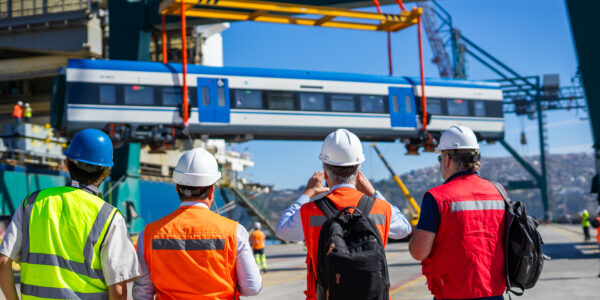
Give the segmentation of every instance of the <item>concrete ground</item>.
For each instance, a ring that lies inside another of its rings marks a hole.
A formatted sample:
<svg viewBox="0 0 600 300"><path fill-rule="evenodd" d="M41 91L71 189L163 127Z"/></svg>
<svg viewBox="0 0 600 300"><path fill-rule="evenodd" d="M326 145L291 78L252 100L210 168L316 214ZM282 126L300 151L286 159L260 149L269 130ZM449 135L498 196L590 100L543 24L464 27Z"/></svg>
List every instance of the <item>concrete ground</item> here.
<svg viewBox="0 0 600 300"><path fill-rule="evenodd" d="M584 243L580 226L551 224L539 227L545 243L543 252L553 259L547 262L537 284L533 289L527 290L522 297L513 296L514 299L562 299L600 299L600 280L597 276L600 271L599 253L598 246L595 242ZM269 272L263 275L263 289L257 297L241 297L245 299L284 300L298 300L305 299L303 293L306 283L305 253L301 244L268 246L266 250L268 261ZM390 243L386 250L390 275L391 287L390 292L393 299L433 299L426 286L425 279L421 274L420 264L409 256L407 243Z"/></svg>
<svg viewBox="0 0 600 300"><path fill-rule="evenodd" d="M562 225L553 224L541 226L540 230L544 240L544 253L553 259L546 262L541 276L536 286L532 289L526 291L520 299L600 299L600 280L597 276L600 271L599 251L596 242L582 243L583 235L580 227L573 225ZM274 300L296 300L304 299L303 292L306 284L305 253L300 244L274 246L267 249L269 272L263 275L263 292L255 299ZM425 278L421 274L421 266L409 256L407 243L391 243L386 249L390 275L392 299L433 299L426 286Z"/></svg>

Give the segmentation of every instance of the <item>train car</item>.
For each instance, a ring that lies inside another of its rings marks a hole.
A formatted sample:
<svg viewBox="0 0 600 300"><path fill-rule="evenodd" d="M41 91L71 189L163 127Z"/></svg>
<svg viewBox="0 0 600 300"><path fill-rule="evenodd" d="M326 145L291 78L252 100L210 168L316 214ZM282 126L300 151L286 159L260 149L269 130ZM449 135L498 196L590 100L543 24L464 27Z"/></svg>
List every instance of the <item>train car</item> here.
<svg viewBox="0 0 600 300"><path fill-rule="evenodd" d="M190 135L230 139L261 139L320 140L336 128L348 128L364 140L389 141L400 139L417 140L421 133L421 93L418 79L396 76L385 76L322 72L189 65L187 78L190 109L190 116L187 131ZM71 59L66 67L64 90L56 93L64 96L64 129L71 133L84 128L93 127L106 130L107 126L126 127L130 136L145 136L143 132L157 129L182 128L182 82L181 65L150 62ZM495 140L503 137L502 92L498 84L489 82L427 79L426 83L427 111L431 116L427 130L435 135L454 124L469 125L483 140Z"/></svg>

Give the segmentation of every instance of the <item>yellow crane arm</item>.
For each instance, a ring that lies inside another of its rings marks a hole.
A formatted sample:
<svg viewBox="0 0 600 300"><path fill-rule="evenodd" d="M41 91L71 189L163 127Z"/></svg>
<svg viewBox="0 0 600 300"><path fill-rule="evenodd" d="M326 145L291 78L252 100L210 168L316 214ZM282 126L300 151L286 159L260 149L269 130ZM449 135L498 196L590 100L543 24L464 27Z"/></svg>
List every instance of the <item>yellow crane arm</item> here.
<svg viewBox="0 0 600 300"><path fill-rule="evenodd" d="M420 207L410 193L410 192L400 178L393 170L387 161L377 147L375 143L372 143L371 145L379 156L386 167L391 174L395 181L402 191L409 204L408 207L411 214L411 219L410 221L411 225L416 226L418 222L420 213Z"/></svg>

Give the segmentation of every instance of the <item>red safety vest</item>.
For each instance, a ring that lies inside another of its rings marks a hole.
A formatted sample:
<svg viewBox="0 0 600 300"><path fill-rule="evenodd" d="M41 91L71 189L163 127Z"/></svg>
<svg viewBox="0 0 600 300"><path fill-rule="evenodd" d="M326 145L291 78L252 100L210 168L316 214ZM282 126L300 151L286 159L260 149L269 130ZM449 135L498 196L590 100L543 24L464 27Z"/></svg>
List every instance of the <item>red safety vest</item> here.
<svg viewBox="0 0 600 300"><path fill-rule="evenodd" d="M503 245L505 208L503 198L492 183L474 174L469 174L457 177L448 182L429 191L438 205L441 217L440 224L429 257L421 262L423 274L426 276L429 289L437 299L455 299L488 297L502 295L506 287L504 254Z"/></svg>
<svg viewBox="0 0 600 300"><path fill-rule="evenodd" d="M600 246L600 227L598 227L597 230L597 241ZM600 224L600 217L597 217L597 220Z"/></svg>
<svg viewBox="0 0 600 300"><path fill-rule="evenodd" d="M307 256L306 260L307 266L307 290L304 292L308 299L316 299L316 282L317 256L319 236L322 225L326 219L323 213L314 202L310 202L303 205L300 210L303 230L307 249ZM376 224L385 247L389 234L391 215L391 207L389 203L383 200L376 199L369 215ZM346 187L336 189L326 196L335 204L338 210L351 206L356 207L363 194L355 189Z"/></svg>
<svg viewBox="0 0 600 300"><path fill-rule="evenodd" d="M235 269L237 249L237 231L238 223L216 214L204 207L183 206L167 216L146 226L144 233L144 255L150 274L151 279L155 286L156 292L156 299L234 299L234 292L238 300L240 292L235 290L237 279Z"/></svg>

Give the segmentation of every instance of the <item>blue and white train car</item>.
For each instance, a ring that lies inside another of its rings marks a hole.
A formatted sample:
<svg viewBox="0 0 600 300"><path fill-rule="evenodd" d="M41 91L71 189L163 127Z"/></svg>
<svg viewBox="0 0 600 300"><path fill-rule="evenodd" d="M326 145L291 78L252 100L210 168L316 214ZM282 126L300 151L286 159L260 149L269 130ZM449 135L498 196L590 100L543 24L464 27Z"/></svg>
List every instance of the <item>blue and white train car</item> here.
<svg viewBox="0 0 600 300"><path fill-rule="evenodd" d="M297 139L321 139L336 128L347 128L365 140L389 140L417 138L421 131L420 83L417 79L395 76L364 75L339 73L189 65L187 79L190 103L189 133L196 136L207 135L212 138ZM65 111L66 129L71 132L90 127L105 129L110 124L145 130L159 125L164 128L181 127L181 90L182 82L181 65L150 62L72 59L66 68ZM454 124L462 124L473 128L481 139L495 140L503 137L502 91L497 83L448 80L427 80L427 111L432 115L427 130L436 134Z"/></svg>

